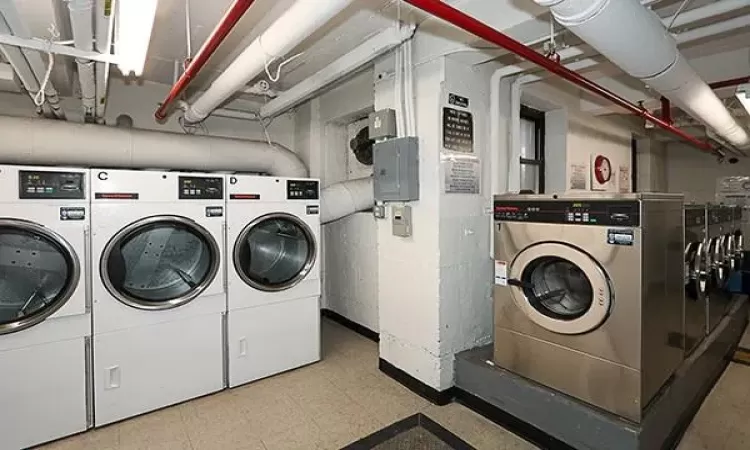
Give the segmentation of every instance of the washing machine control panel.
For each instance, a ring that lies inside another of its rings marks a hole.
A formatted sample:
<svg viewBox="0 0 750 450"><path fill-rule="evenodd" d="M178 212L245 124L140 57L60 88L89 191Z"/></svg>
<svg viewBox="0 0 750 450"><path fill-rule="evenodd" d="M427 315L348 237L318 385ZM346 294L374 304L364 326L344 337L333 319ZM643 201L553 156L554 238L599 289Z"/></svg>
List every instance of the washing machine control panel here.
<svg viewBox="0 0 750 450"><path fill-rule="evenodd" d="M178 181L179 199L204 200L222 200L224 197L224 191L223 178L219 177L202 177L180 176Z"/></svg>
<svg viewBox="0 0 750 450"><path fill-rule="evenodd" d="M319 200L319 182L314 180L287 180L287 199L292 200Z"/></svg>
<svg viewBox="0 0 750 450"><path fill-rule="evenodd" d="M84 173L78 172L29 171L28 171L22 169L19 173L19 199L85 199Z"/></svg>
<svg viewBox="0 0 750 450"><path fill-rule="evenodd" d="M635 227L640 225L640 202L624 200L618 201L608 200L604 201L594 200L577 201L563 200L539 201L499 200L494 203L494 220L503 221L563 224L594 225Z"/></svg>
<svg viewBox="0 0 750 450"><path fill-rule="evenodd" d="M706 221L706 213L705 208L685 208L685 227L704 226Z"/></svg>

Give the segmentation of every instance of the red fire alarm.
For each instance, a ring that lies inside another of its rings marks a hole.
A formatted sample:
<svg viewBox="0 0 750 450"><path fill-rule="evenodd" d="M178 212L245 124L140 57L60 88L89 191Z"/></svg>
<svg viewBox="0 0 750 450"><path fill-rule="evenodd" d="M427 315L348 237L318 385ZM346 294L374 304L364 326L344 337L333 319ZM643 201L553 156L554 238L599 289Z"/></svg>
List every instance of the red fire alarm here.
<svg viewBox="0 0 750 450"><path fill-rule="evenodd" d="M611 179L612 175L612 168L610 160L606 157L601 155L596 155L594 162L594 174L596 181L600 184L604 184L608 183Z"/></svg>

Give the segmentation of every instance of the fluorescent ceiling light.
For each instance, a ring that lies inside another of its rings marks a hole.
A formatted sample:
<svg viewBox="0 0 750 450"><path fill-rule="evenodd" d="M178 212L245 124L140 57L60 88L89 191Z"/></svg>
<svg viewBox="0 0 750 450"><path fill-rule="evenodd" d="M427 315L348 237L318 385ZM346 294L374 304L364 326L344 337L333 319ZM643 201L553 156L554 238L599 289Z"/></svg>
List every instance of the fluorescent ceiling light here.
<svg viewBox="0 0 750 450"><path fill-rule="evenodd" d="M738 86L735 94L737 98L748 113L750 115L750 84L743 84Z"/></svg>
<svg viewBox="0 0 750 450"><path fill-rule="evenodd" d="M116 2L118 7L117 26L117 40L115 45L118 69L127 77L131 72L136 76L141 76L144 68L156 12L158 0L121 0Z"/></svg>

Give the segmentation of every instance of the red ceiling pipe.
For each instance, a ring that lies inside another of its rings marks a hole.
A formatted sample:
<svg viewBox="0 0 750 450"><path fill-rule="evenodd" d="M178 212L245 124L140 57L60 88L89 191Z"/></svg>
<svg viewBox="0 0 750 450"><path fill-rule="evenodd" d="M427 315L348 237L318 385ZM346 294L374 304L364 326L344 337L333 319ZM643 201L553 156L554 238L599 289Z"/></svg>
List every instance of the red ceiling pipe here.
<svg viewBox="0 0 750 450"><path fill-rule="evenodd" d="M743 84L750 83L750 76L745 76L747 77L742 77L711 83L708 85L714 90L722 88L735 86Z"/></svg>
<svg viewBox="0 0 750 450"><path fill-rule="evenodd" d="M410 4L426 12L442 19L474 35L499 46L539 66L582 88L642 117L669 132L676 135L700 149L707 152L715 153L716 151L710 144L691 135L678 128L598 84L548 58L516 40L439 0L405 0Z"/></svg>
<svg viewBox="0 0 750 450"><path fill-rule="evenodd" d="M671 103L669 99L665 97L661 97L660 102L661 100L661 117L663 120L673 126L673 122L671 108Z"/></svg>
<svg viewBox="0 0 750 450"><path fill-rule="evenodd" d="M189 63L181 76L173 86L167 96L156 111L154 115L157 121L162 121L166 119L169 109L174 101L182 94L189 84L197 75L220 45L254 2L256 0L235 0L204 43L196 55Z"/></svg>

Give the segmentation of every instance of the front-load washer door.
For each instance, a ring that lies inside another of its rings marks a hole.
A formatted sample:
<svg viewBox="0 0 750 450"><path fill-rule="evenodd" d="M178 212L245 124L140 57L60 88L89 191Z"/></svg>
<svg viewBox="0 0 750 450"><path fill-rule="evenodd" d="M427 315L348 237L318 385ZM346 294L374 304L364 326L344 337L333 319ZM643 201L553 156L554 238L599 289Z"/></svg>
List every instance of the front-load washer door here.
<svg viewBox="0 0 750 450"><path fill-rule="evenodd" d="M41 225L23 220L9 219L0 219L0 335L19 331L39 324L62 307L74 293L80 277L80 262L74 250L64 238L53 231Z"/></svg>
<svg viewBox="0 0 750 450"><path fill-rule="evenodd" d="M712 275L712 284L716 287L720 289L724 287L728 279L728 271L726 265L726 259L723 241L725 236L711 238L709 242L708 252Z"/></svg>
<svg viewBox="0 0 750 450"><path fill-rule="evenodd" d="M570 335L590 332L600 326L607 318L613 302L613 296L609 279L599 264L590 256L581 250L566 244L551 242L534 244L521 251L512 262L509 269L509 283L514 301L530 320L551 332Z"/></svg>
<svg viewBox="0 0 750 450"><path fill-rule="evenodd" d="M685 286L686 294L690 300L704 301L707 295L709 271L706 254L706 249L703 242L691 242L686 246L685 255Z"/></svg>
<svg viewBox="0 0 750 450"><path fill-rule="evenodd" d="M101 256L100 269L102 280L110 294L122 303L136 308L148 310L160 310L173 308L186 304L202 293L216 277L220 264L220 252L217 242L207 230L192 220L181 216L153 216L135 222L125 227L108 242Z"/></svg>
<svg viewBox="0 0 750 450"><path fill-rule="evenodd" d="M235 243L233 255L235 270L243 281L255 289L272 292L285 290L294 286L305 278L314 265L317 251L314 234L308 225L298 217L285 213L272 213L260 217L248 224L239 235Z"/></svg>

